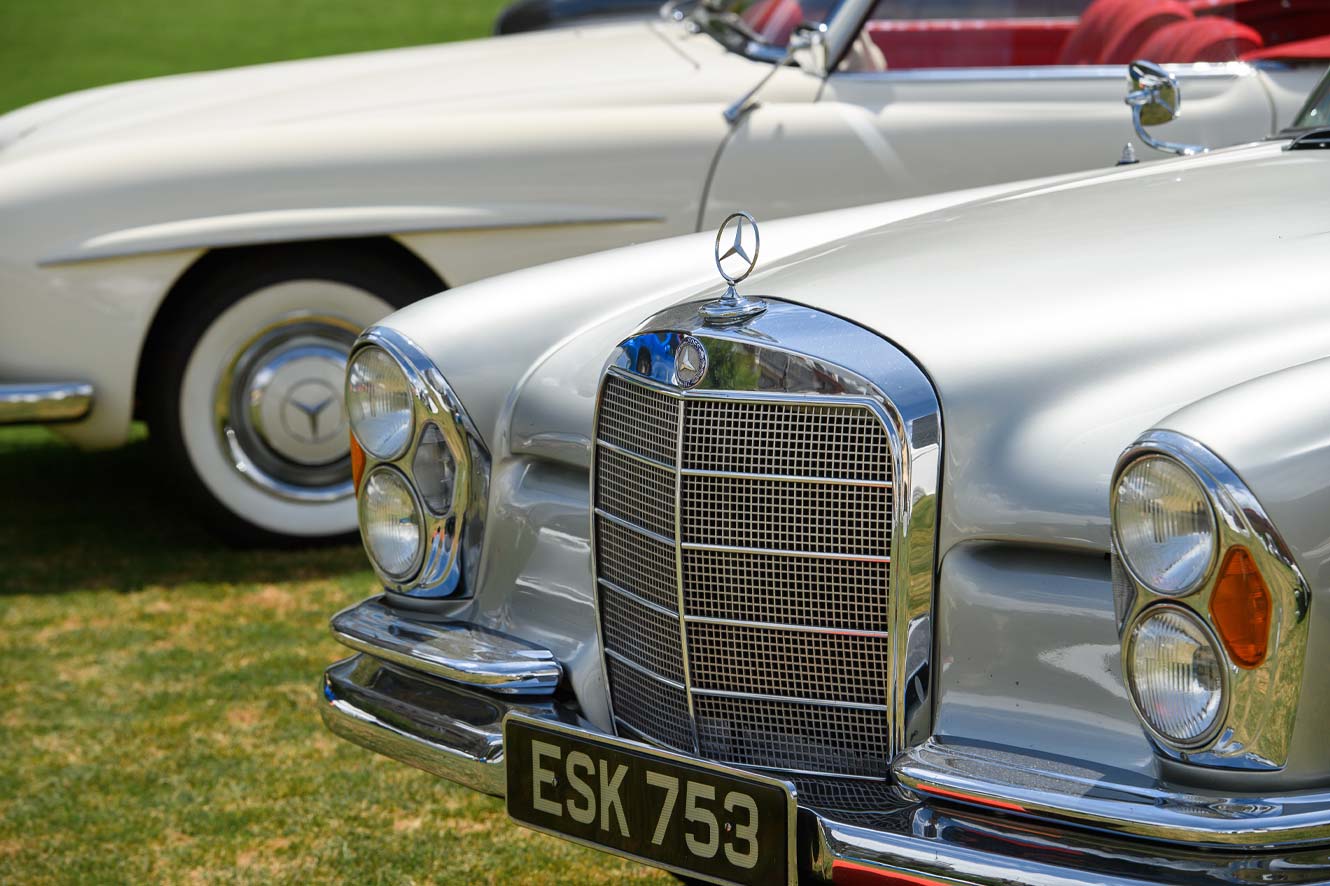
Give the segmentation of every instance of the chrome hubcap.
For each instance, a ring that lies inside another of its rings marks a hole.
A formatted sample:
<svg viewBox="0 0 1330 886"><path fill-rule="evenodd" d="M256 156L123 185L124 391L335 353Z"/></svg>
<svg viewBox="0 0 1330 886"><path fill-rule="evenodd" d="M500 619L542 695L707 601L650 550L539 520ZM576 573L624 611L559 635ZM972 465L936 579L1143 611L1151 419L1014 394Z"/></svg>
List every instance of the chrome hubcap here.
<svg viewBox="0 0 1330 886"><path fill-rule="evenodd" d="M264 490L284 498L301 501L332 501L352 495L347 421L342 392L347 356L359 330L355 324L338 317L303 314L288 317L262 330L235 352L222 371L215 394L220 442L239 473Z"/></svg>

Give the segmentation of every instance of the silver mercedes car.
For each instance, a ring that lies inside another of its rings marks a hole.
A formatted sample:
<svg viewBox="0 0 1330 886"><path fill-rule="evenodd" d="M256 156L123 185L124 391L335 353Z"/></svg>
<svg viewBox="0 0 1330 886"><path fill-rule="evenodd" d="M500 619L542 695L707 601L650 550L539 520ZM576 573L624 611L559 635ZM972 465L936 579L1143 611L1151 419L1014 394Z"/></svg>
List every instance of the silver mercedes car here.
<svg viewBox="0 0 1330 886"><path fill-rule="evenodd" d="M709 882L926 884L1313 883L1330 878L1330 691L1319 682L1330 661L1330 593L1330 296L1325 275L1330 189L1330 90L1323 81L1291 132L1264 143L1124 169L762 224L736 212L718 231L580 258L475 284L401 310L359 337L346 376L361 532L384 593L336 615L332 633L357 653L325 671L323 718L341 737L500 798L516 823Z"/></svg>

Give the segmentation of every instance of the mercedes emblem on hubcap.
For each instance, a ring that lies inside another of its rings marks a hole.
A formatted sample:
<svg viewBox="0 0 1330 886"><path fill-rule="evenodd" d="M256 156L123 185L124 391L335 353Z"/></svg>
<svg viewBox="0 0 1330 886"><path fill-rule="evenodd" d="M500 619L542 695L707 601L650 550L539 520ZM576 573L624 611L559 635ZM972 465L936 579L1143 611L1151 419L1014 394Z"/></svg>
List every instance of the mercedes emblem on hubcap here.
<svg viewBox="0 0 1330 886"><path fill-rule="evenodd" d="M680 386L690 388L698 384L705 375L708 367L707 353L702 343L694 337L684 335L676 351L674 362L676 379Z"/></svg>
<svg viewBox="0 0 1330 886"><path fill-rule="evenodd" d="M317 444L325 442L340 431L343 425L337 390L321 379L309 379L292 387L287 394L281 408L282 423L286 431L293 437L307 444Z"/></svg>

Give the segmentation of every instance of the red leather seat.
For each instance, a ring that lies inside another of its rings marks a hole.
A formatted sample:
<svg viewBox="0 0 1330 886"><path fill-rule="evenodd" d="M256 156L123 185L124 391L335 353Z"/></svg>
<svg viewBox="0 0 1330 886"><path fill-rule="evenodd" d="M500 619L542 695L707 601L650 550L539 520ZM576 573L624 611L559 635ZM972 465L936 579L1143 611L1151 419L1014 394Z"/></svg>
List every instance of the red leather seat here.
<svg viewBox="0 0 1330 886"><path fill-rule="evenodd" d="M1163 63L1225 62L1237 60L1247 54L1263 47L1264 41L1254 29L1229 19L1217 17L1202 17L1191 21L1177 23L1164 28L1152 35L1140 49L1140 57Z"/></svg>
<svg viewBox="0 0 1330 886"><path fill-rule="evenodd" d="M743 21L770 43L782 47L788 40L793 31L804 19L804 13L798 0L761 0L745 10L742 14Z"/></svg>
<svg viewBox="0 0 1330 886"><path fill-rule="evenodd" d="M1059 63L1072 65L1091 64L1125 64L1141 56L1140 48L1155 32L1171 24L1188 21L1194 17L1192 11L1178 0L1094 0L1083 14L1060 54Z"/></svg>

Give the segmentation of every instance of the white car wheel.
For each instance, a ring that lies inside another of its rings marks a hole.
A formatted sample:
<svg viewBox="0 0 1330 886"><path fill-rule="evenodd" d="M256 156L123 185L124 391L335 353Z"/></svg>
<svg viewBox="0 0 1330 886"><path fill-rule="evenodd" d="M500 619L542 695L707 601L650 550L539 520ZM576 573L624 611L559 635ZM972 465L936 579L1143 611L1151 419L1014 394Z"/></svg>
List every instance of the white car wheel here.
<svg viewBox="0 0 1330 886"><path fill-rule="evenodd" d="M349 426L342 399L346 359L359 332L396 310L442 287L431 273L380 251L307 244L251 251L217 260L176 297L146 350L139 386L153 444L163 465L195 506L193 511L227 539L244 544L318 541L349 536L358 527L349 453Z"/></svg>
<svg viewBox="0 0 1330 886"><path fill-rule="evenodd" d="M393 306L372 294L348 285L320 279L275 284L246 296L218 316L199 341L186 366L180 390L179 415L186 449L196 474L221 504L257 527L280 535L317 538L353 532L357 523L350 472L348 426L342 400L343 375L350 348L360 330L394 311Z"/></svg>

